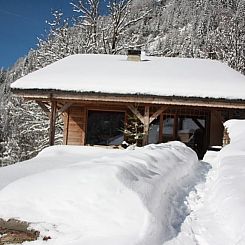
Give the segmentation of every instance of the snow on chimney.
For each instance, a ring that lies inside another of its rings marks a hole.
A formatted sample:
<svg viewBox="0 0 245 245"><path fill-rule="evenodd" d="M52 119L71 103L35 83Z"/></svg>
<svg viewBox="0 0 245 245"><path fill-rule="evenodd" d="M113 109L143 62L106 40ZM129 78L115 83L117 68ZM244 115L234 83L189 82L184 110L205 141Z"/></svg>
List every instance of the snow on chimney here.
<svg viewBox="0 0 245 245"><path fill-rule="evenodd" d="M130 49L129 51L128 49L128 53L127 60L130 61L141 61L141 50L136 50Z"/></svg>

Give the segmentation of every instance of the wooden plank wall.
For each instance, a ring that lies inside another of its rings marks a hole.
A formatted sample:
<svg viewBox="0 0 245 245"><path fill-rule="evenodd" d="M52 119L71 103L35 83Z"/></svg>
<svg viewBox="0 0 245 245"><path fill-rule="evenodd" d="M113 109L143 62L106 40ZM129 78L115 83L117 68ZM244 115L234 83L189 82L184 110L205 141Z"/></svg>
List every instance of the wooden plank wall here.
<svg viewBox="0 0 245 245"><path fill-rule="evenodd" d="M210 146L215 146L217 145L222 146L223 142L222 141L223 137L223 133L224 129L222 121L221 112L219 111L213 111L215 110L211 111L210 129Z"/></svg>
<svg viewBox="0 0 245 245"><path fill-rule="evenodd" d="M74 107L70 107L68 111L65 115L64 136L64 144L69 145L84 145L85 143L86 120L87 116L86 110L84 107L78 106L72 106Z"/></svg>
<svg viewBox="0 0 245 245"><path fill-rule="evenodd" d="M112 111L125 111L125 120L127 120L127 115L129 111L126 106L118 106L110 107L107 105L98 105L94 104L90 105L81 105L77 104L69 108L69 109L64 115L64 144L69 145L85 145L85 141L87 118L87 110ZM210 145L222 145L223 128L221 116L221 112L213 110L211 113L210 128ZM209 129L209 124L208 127Z"/></svg>

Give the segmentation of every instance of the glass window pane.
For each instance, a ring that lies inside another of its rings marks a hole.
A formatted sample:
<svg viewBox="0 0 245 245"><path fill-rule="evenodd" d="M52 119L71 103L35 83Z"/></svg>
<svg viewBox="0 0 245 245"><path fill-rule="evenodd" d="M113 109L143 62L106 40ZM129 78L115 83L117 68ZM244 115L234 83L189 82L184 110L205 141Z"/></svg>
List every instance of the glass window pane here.
<svg viewBox="0 0 245 245"><path fill-rule="evenodd" d="M88 114L87 137L87 144L96 145L118 145L122 143L123 141L123 135L124 123L125 113L121 112L117 112L97 111L89 111Z"/></svg>

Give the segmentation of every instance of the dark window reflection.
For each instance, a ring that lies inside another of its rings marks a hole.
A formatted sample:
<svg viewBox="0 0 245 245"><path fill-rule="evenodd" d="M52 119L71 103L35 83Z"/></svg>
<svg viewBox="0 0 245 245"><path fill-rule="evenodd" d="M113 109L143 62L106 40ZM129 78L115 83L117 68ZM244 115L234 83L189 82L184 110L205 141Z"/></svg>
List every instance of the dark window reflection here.
<svg viewBox="0 0 245 245"><path fill-rule="evenodd" d="M96 145L118 145L122 143L123 141L123 135L124 123L125 113L121 112L93 111L89 111L88 114L87 138L87 144Z"/></svg>

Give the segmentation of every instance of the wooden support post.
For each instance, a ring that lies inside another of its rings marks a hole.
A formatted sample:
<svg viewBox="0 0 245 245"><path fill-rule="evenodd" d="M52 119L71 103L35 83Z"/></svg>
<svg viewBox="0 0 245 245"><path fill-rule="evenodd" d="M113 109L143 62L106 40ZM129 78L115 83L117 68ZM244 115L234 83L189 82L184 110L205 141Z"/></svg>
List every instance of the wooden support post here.
<svg viewBox="0 0 245 245"><path fill-rule="evenodd" d="M206 115L205 120L206 135L206 145L207 149L210 144L210 128L211 130L210 124L211 118L211 114L210 112Z"/></svg>
<svg viewBox="0 0 245 245"><path fill-rule="evenodd" d="M159 143L162 143L163 139L163 125L164 127L163 122L163 113L160 114L159 127Z"/></svg>
<svg viewBox="0 0 245 245"><path fill-rule="evenodd" d="M178 116L176 113L174 116L174 125L173 132L174 140L177 140L178 136Z"/></svg>
<svg viewBox="0 0 245 245"><path fill-rule="evenodd" d="M136 115L138 119L139 119L144 126L143 133L143 140L142 145L146 145L148 142L149 131L150 121L150 108L149 106L145 106L145 110L144 115L143 117L140 112L134 106L130 105L127 107L132 111L134 115ZM155 112L154 118L157 114ZM157 113L158 113L161 111L159 110Z"/></svg>
<svg viewBox="0 0 245 245"><path fill-rule="evenodd" d="M149 113L150 115L150 108L149 106L145 106L144 121L143 139L143 143L142 141L143 146L147 144L148 142L149 132L150 118Z"/></svg>
<svg viewBox="0 0 245 245"><path fill-rule="evenodd" d="M51 103L51 108L50 121L49 138L49 144L50 146L54 145L55 137L55 126L57 110L57 102L53 101Z"/></svg>
<svg viewBox="0 0 245 245"><path fill-rule="evenodd" d="M64 125L63 136L64 136L63 140L63 144L67 145L68 143L69 131L69 127L70 115L69 108L67 112L67 113L64 118Z"/></svg>

